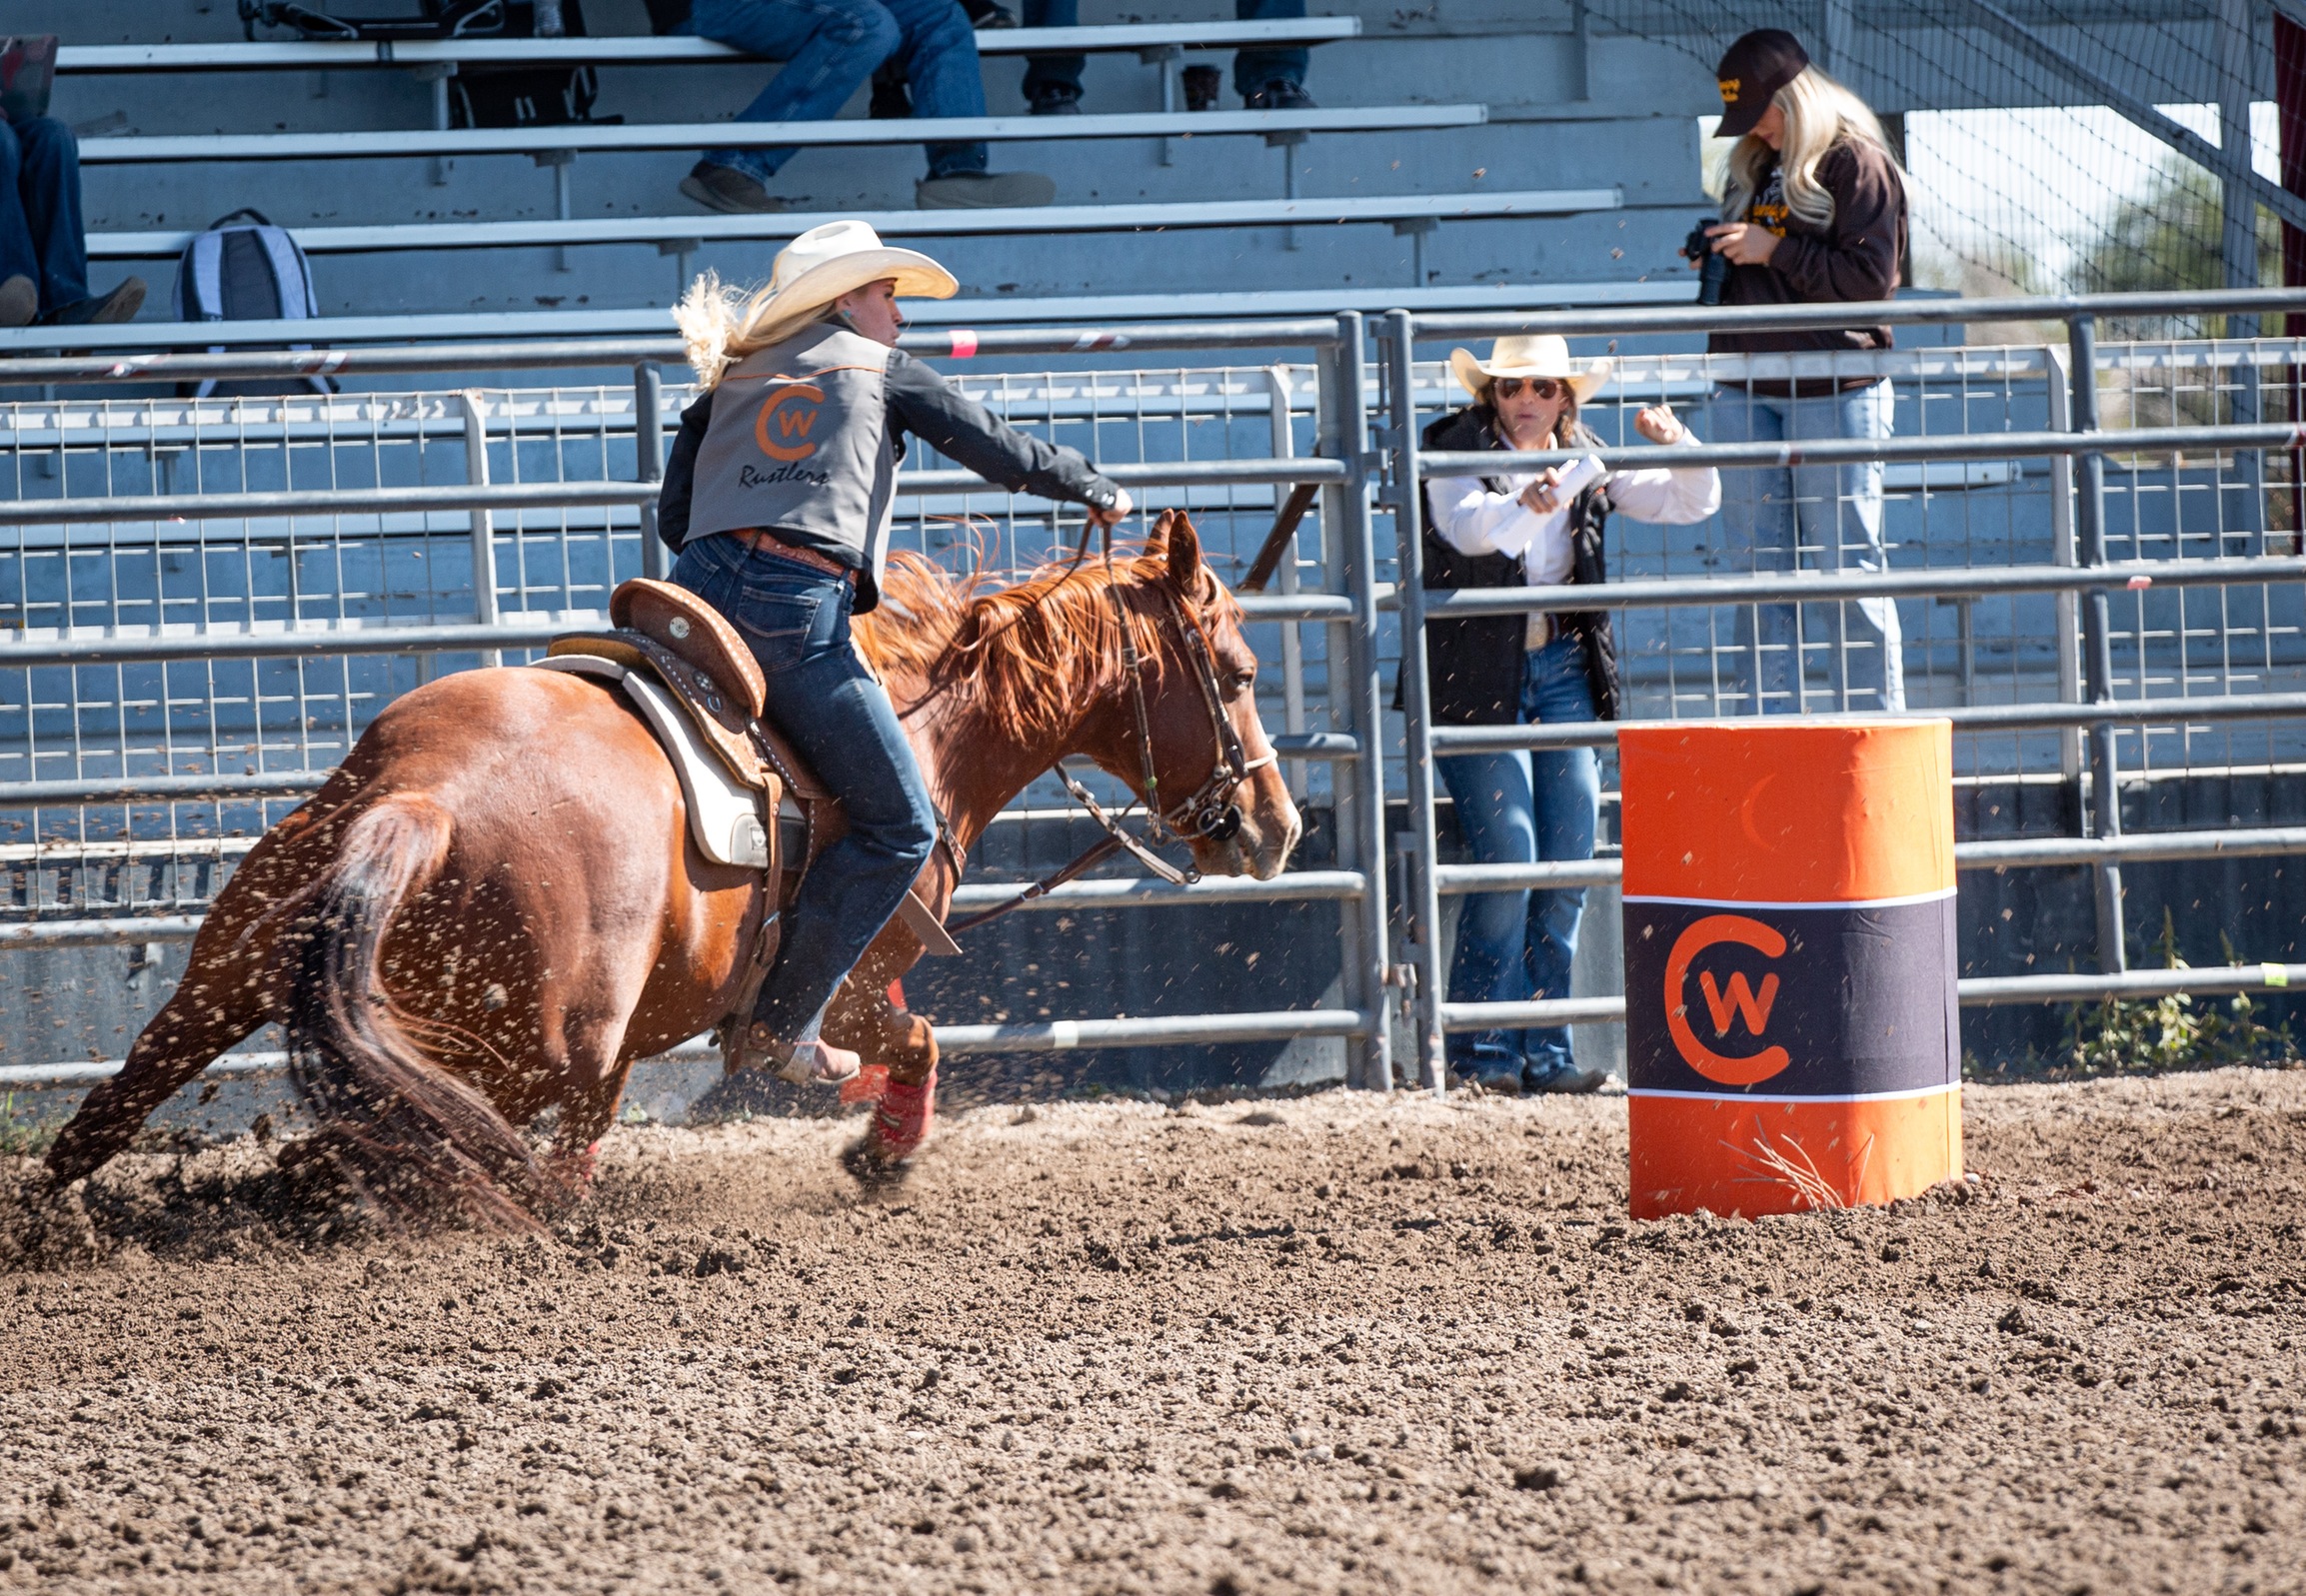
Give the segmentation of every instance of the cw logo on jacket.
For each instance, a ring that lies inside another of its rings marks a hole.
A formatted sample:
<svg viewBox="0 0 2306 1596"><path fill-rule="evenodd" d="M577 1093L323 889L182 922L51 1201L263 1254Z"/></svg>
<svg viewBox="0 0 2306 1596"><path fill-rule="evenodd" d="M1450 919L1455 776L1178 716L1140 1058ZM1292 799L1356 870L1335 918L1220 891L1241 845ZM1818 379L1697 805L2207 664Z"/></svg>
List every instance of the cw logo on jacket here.
<svg viewBox="0 0 2306 1596"><path fill-rule="evenodd" d="M814 456L818 446L810 437L817 425L826 396L824 390L810 383L793 383L783 387L763 404L756 421L755 438L761 453L787 464Z"/></svg>

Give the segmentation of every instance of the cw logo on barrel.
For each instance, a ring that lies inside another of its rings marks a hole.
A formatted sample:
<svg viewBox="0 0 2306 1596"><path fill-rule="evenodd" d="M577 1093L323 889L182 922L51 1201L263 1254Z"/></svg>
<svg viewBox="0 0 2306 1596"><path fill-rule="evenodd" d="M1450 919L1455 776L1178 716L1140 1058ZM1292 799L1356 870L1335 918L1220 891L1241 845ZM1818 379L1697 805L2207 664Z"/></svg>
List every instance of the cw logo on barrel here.
<svg viewBox="0 0 2306 1596"><path fill-rule="evenodd" d="M1676 938L1666 964L1663 991L1667 1029L1680 1056L1703 1077L1725 1085L1750 1086L1780 1073L1791 1061L1784 1046L1772 1045L1742 1056L1724 1055L1700 1041L1692 1024L1686 990L1692 961L1701 953L1720 944L1746 945L1773 959L1787 951L1786 938L1770 925L1743 915L1715 914L1694 922ZM1713 968L1699 969L1697 979L1715 1040L1725 1042L1740 1019L1749 1036L1760 1041L1767 1027L1781 983L1775 970L1762 975L1757 992L1742 969L1728 971L1724 988Z"/></svg>
<svg viewBox="0 0 2306 1596"><path fill-rule="evenodd" d="M1896 1199L1961 1173L1950 722L1841 721L1627 729L1621 733L1631 1207L1638 1218L1692 1210L1752 1214Z"/></svg>

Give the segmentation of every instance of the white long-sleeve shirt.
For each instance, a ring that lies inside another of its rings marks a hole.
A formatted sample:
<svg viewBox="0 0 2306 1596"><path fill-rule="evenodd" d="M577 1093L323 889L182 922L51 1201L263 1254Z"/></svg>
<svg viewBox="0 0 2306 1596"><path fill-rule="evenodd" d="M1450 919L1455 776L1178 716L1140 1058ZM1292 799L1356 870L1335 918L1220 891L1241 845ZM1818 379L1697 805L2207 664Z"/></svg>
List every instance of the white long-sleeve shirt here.
<svg viewBox="0 0 2306 1596"><path fill-rule="evenodd" d="M1519 503L1519 495L1537 479L1537 474L1503 476L1504 492L1492 494L1480 477L1434 479L1426 487L1435 530L1452 548L1465 555L1504 554L1521 560L1526 585L1553 586L1569 579L1573 563L1567 504L1542 515ZM1710 467L1621 470L1608 477L1606 491L1614 510L1633 519L1652 523L1683 524L1704 520L1719 510L1721 491L1718 473ZM1694 446L1699 440L1686 429L1673 447Z"/></svg>

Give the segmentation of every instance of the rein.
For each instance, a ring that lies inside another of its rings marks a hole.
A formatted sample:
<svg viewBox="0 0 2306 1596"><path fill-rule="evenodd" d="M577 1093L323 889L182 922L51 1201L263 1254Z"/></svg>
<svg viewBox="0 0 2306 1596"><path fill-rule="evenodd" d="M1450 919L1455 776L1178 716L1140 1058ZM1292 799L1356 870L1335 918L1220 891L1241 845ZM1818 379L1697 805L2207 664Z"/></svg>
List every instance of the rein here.
<svg viewBox="0 0 2306 1596"><path fill-rule="evenodd" d="M1144 683L1145 657L1138 651L1118 583L1109 580L1107 591L1114 604L1138 736L1149 830L1153 843L1197 838L1222 842L1238 832L1242 817L1233 797L1254 771L1275 762L1273 754L1252 761L1223 711L1221 691L1204 632L1184 611L1181 600L1162 584L1163 623L1175 625L1209 716L1217 755L1206 782L1183 801L1164 810L1160 805L1151 735L1149 702ZM949 935L992 921L1057 888L1120 851L1128 851L1154 874L1174 885L1189 885L1202 879L1195 868L1172 866L1125 826L1125 818L1108 812L1084 786L1060 765L1056 771L1068 792L1108 833L1106 837L1002 904L946 924ZM1112 572L1111 532L1108 528L1103 554L1110 579ZM1087 536L1075 566L1087 552Z"/></svg>

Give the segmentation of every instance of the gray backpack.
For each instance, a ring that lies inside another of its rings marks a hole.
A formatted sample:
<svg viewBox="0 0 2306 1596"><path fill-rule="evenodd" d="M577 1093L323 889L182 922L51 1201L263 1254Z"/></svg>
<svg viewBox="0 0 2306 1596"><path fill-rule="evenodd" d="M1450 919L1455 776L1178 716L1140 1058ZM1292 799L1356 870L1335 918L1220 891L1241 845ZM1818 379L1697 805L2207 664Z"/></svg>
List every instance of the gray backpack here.
<svg viewBox="0 0 2306 1596"><path fill-rule="evenodd" d="M310 320L318 313L309 260L290 234L253 209L244 209L225 216L194 237L181 256L173 297L178 321ZM333 385L320 378L300 379L289 391L333 392ZM208 398L218 390L216 381L202 382L190 397ZM253 391L246 385L235 385L235 391ZM212 346L212 353L222 353L225 346Z"/></svg>

